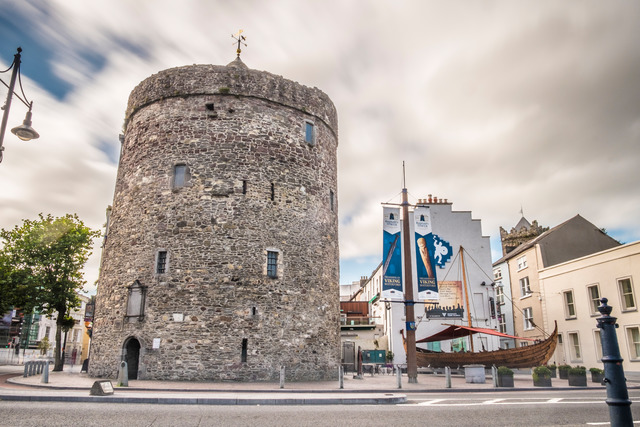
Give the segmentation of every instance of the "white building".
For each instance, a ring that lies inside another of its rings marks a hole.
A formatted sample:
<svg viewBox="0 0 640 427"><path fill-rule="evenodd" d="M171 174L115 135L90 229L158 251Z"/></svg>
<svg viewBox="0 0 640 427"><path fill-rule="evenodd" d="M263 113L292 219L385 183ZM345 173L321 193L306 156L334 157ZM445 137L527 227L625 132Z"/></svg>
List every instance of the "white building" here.
<svg viewBox="0 0 640 427"><path fill-rule="evenodd" d="M498 329L497 313L495 303L496 297L491 260L491 254L489 236L482 236L481 221L472 219L471 212L464 211L460 212L452 211L452 203L429 197L429 199L419 201L418 205L429 208L433 234L443 241L448 243L452 253L443 267L436 267L437 280L442 291L442 282L450 283L451 289L457 289L459 300L458 304L464 308L464 315L460 318L443 318L433 310L427 313L433 306L420 301L415 304L416 339L424 338L445 329L444 324L460 324L467 325L470 317L474 327ZM382 299L382 268L377 268L365 284L357 299L371 302L370 314L383 326L379 340L385 340L384 347L393 351L395 364L406 364L406 356L400 330L406 330L405 306L402 300ZM424 344L424 348L447 351L472 348L468 338L461 338L454 342L446 341ZM498 349L500 344L497 336L473 336L474 351ZM463 288L460 248L464 248L464 258L467 287L466 292ZM417 278L414 270L413 274L414 300L418 300ZM413 212L410 212L410 236L414 235ZM411 245L411 259L416 260L415 245ZM465 301L464 294L468 295L469 303Z"/></svg>
<svg viewBox="0 0 640 427"><path fill-rule="evenodd" d="M515 333L513 321L513 308L511 286L508 262L502 262L498 264L495 264L493 269L496 294L496 298L498 325L499 332L513 336ZM500 348L513 348L516 346L515 339L511 338L504 338L500 337Z"/></svg>

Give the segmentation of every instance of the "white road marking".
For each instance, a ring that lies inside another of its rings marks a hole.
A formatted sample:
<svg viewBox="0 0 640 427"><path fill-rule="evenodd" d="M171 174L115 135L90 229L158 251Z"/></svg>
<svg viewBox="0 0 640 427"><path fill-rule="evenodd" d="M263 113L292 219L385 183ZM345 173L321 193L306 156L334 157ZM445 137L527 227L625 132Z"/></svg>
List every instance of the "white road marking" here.
<svg viewBox="0 0 640 427"><path fill-rule="evenodd" d="M449 401L460 400L458 399L436 399L420 402L412 405L400 404L397 406L436 406L440 407L469 406L498 405L536 405L559 404L606 404L606 402L599 400L595 401L577 400L573 401L565 400L565 398L551 398L553 399L537 400L530 400L514 399L511 401L508 399L495 399L480 401L469 401L461 403L446 403Z"/></svg>

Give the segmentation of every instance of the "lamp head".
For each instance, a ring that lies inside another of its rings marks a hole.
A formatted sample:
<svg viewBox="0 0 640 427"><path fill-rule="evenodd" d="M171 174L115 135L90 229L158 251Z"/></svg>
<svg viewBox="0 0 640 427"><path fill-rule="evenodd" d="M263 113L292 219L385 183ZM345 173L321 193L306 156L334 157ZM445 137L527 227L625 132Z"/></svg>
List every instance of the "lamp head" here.
<svg viewBox="0 0 640 427"><path fill-rule="evenodd" d="M28 111L22 125L21 125L12 129L11 128L11 132L20 138L21 140L26 141L39 138L39 134L31 127L32 122L31 121L32 112Z"/></svg>

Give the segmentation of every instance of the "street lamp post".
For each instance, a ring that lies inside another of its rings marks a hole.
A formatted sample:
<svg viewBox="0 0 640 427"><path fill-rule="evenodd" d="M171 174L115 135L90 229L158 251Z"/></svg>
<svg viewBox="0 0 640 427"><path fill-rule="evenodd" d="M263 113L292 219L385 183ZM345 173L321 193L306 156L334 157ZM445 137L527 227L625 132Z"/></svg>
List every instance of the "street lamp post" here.
<svg viewBox="0 0 640 427"><path fill-rule="evenodd" d="M21 125L10 130L23 141L28 141L32 139L36 139L40 136L31 126L32 108L33 102L28 101L22 87L20 75L21 54L22 50L19 46L17 52L14 56L14 60L10 67L2 73L12 70L9 86L2 81L3 84L9 88L5 104L2 108L3 112L2 122L0 128L0 162L2 161L4 148L3 144L4 136L6 128L12 99L14 95L29 108L22 125ZM22 96L14 91L16 80L18 80Z"/></svg>

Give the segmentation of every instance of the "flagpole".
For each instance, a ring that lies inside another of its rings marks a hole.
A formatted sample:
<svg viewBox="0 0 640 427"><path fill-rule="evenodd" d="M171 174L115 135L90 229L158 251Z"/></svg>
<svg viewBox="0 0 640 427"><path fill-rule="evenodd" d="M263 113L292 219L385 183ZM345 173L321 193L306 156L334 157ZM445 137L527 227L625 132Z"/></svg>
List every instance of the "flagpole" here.
<svg viewBox="0 0 640 427"><path fill-rule="evenodd" d="M402 200L403 226L404 271L405 283L405 290L406 332L407 371L409 383L417 383L416 339L415 334L415 320L413 286L412 276L411 249L411 240L408 207L409 207L408 198L404 173L404 161L403 164L403 181Z"/></svg>

